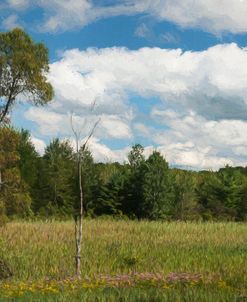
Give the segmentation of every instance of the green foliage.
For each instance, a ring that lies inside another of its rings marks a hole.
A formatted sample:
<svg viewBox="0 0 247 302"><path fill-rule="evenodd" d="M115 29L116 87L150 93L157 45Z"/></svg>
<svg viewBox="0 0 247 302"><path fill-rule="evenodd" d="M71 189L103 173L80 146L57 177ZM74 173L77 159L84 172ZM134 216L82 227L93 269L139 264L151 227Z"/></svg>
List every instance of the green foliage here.
<svg viewBox="0 0 247 302"><path fill-rule="evenodd" d="M18 167L18 163L20 159L20 156L18 152L18 147L20 140L19 133L14 130L10 128L5 127L0 129L0 194L0 198L4 204L5 211L8 216L16 215L23 216L29 215L31 212L31 198L26 184L22 179L20 171Z"/></svg>
<svg viewBox="0 0 247 302"><path fill-rule="evenodd" d="M246 175L242 173L239 169L235 169L227 167L217 172L206 172L199 174L198 183L196 190L197 194L198 201L200 205L200 212L202 217L207 220L210 219L219 220L238 220L244 217L242 211L245 206L246 194L246 187L247 179Z"/></svg>
<svg viewBox="0 0 247 302"><path fill-rule="evenodd" d="M145 163L145 159L143 153L144 149L141 145L137 144L132 147L132 149L128 156L130 166L128 167L126 164L125 176L126 174L126 180L124 184L124 188L123 192L124 196L123 200L122 209L123 213L131 217L136 218L134 217L141 218L142 216L142 212L143 192L142 188L143 182Z"/></svg>
<svg viewBox="0 0 247 302"><path fill-rule="evenodd" d="M175 170L170 171L175 179L174 180L173 187L175 195L175 207L174 218L180 220L186 221L187 220L198 220L200 219L198 202L196 196L196 184L197 174L194 172L175 169Z"/></svg>
<svg viewBox="0 0 247 302"><path fill-rule="evenodd" d="M95 197L96 199L95 192L100 189L99 188L100 184L98 172L94 163L93 157L91 153L88 149L87 149L82 152L82 160L81 164L82 174L82 184L84 196L84 209L87 215L92 215L96 209L95 204ZM76 181L77 185L78 181ZM76 194L79 194L79 190L78 193Z"/></svg>
<svg viewBox="0 0 247 302"><path fill-rule="evenodd" d="M121 208L123 201L124 197L123 194L124 186L126 179L124 174L119 171L115 173L114 173L109 180L105 185L101 185L100 188L97 193L96 201L94 207L94 214L99 215L112 215L116 216L118 215L122 216L122 212Z"/></svg>
<svg viewBox="0 0 247 302"><path fill-rule="evenodd" d="M71 181L73 177L73 151L68 141L60 141L56 138L46 148L43 158L38 161L38 173L34 187L33 197L34 199L34 208L36 212L40 212L44 215L70 215L73 211L73 193Z"/></svg>
<svg viewBox="0 0 247 302"><path fill-rule="evenodd" d="M115 217L123 217L143 219L190 220L231 220L242 221L247 219L247 169L226 167L216 172L195 172L169 168L168 164L159 152L155 151L145 160L143 153L144 149L141 145L134 145L128 156L129 163L95 163L89 150L83 150L82 154L82 183L84 199L84 214L92 217L104 215L111 215ZM43 156L38 155L31 141L30 134L25 130L17 131L9 127L1 127L0 132L0 197L2 203L3 212L1 220L5 222L6 216L15 216L26 217L34 213L39 216L72 217L78 207L78 172L76 160L76 155L68 141L62 141L55 139L48 145Z"/></svg>
<svg viewBox="0 0 247 302"><path fill-rule="evenodd" d="M143 181L143 198L142 213L144 217L152 219L156 219L167 218L172 215L173 202L173 198L171 190L171 185L169 177L170 177L168 168L168 164L159 152L155 151L150 155L145 164L144 176Z"/></svg>
<svg viewBox="0 0 247 302"><path fill-rule="evenodd" d="M0 125L4 120L4 119L15 102L18 95L21 94L25 96L25 98L36 104L45 104L53 98L53 90L51 85L47 81L46 75L49 70L48 51L44 44L40 43L34 43L30 37L22 30L17 28L5 33L0 33Z"/></svg>
<svg viewBox="0 0 247 302"><path fill-rule="evenodd" d="M131 167L132 167L132 169L138 168L145 159L143 154L144 150L143 146L139 144L135 144L132 148L132 149L128 155L128 159Z"/></svg>
<svg viewBox="0 0 247 302"><path fill-rule="evenodd" d="M17 149L20 159L18 163L22 179L28 184L31 190L34 186L37 176L37 165L38 157L39 157L32 142L31 141L31 137L29 132L25 130L22 129L19 133L19 143Z"/></svg>

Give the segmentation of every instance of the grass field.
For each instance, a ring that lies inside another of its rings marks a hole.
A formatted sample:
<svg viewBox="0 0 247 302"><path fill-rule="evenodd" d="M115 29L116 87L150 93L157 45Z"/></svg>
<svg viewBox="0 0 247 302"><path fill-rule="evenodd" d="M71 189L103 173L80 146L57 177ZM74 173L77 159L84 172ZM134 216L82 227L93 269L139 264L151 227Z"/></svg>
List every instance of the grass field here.
<svg viewBox="0 0 247 302"><path fill-rule="evenodd" d="M74 231L72 222L29 222L13 222L0 229L0 259L4 259L12 268L14 276L10 279L0 283L0 301L247 301L247 225L234 223L175 223L93 220L87 220L84 224L84 241L82 251L82 280L78 281L73 278L74 272Z"/></svg>

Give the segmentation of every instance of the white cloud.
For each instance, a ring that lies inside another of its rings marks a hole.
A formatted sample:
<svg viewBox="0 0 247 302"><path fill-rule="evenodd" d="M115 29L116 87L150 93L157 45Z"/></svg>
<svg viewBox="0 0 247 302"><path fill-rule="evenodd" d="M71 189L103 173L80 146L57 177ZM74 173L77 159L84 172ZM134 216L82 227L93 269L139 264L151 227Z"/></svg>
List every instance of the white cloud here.
<svg viewBox="0 0 247 302"><path fill-rule="evenodd" d="M33 136L31 136L31 141L33 144L37 152L41 155L43 155L46 147L46 145L44 141Z"/></svg>
<svg viewBox="0 0 247 302"><path fill-rule="evenodd" d="M144 97L158 96L165 102L169 101L194 110L208 117L221 118L227 114L227 118L244 118L247 113L246 109L247 99L247 87L246 83L247 71L247 52L245 48L241 48L234 44L226 44L212 47L205 51L197 52L188 51L183 53L180 49L171 50L156 48L145 48L133 51L123 48L91 49L80 51L76 49L65 52L61 60L51 65L50 79L56 89L56 96L63 108L68 104L75 106L79 104L83 111L91 103L93 99L98 98L98 109L103 112L107 107L108 113L122 112L127 110L126 103L127 93L131 91Z"/></svg>
<svg viewBox="0 0 247 302"><path fill-rule="evenodd" d="M247 149L247 142L245 134L247 130L247 121L224 120L216 121L209 121L202 117L197 115L193 111L186 115L179 115L176 113L172 114L171 111L163 111L153 110L153 118L158 118L169 127L165 130L148 130L154 134L153 139L158 146L162 153L167 157L168 161L180 165L189 166L194 168L215 169L223 166L227 164L232 165L247 165L246 152L243 151Z"/></svg>
<svg viewBox="0 0 247 302"><path fill-rule="evenodd" d="M131 130L126 122L121 120L121 118L115 115L108 115L104 114L96 115L93 114L89 115L85 114L84 116L75 115L74 120L74 126L77 132L83 137L87 136L91 131L95 124L99 121L98 125L95 130L94 134L102 139L104 138L109 139L128 139L132 137L132 133ZM32 108L25 113L25 117L39 125L39 130L41 134L49 137L70 135L72 133L71 122L71 114L67 113L59 113L52 111L52 107L48 108Z"/></svg>
<svg viewBox="0 0 247 302"><path fill-rule="evenodd" d="M151 30L149 29L145 23L140 24L137 28L136 27L135 34L136 36L142 38L151 38L149 37L153 35L153 34Z"/></svg>
<svg viewBox="0 0 247 302"><path fill-rule="evenodd" d="M88 146L89 148L92 152L93 156L96 161L111 162L123 162L127 160L127 154L130 150L129 146L123 149L116 150L112 150L107 146L99 141L97 138L92 138L94 139L91 139Z"/></svg>
<svg viewBox="0 0 247 302"><path fill-rule="evenodd" d="M51 31L53 32L59 30L66 30L78 27L82 27L95 20L98 16L98 11L93 9L93 6L90 0L58 0L60 1L54 0L40 0L38 5L42 7L45 11L48 16L43 24L40 28L43 31Z"/></svg>
<svg viewBox="0 0 247 302"><path fill-rule="evenodd" d="M211 32L218 34L225 31L228 31L233 33L246 32L247 28L247 22L246 18L247 8L247 1L225 0L222 3L222 0L196 0L198 1L190 0L145 0L141 1L135 0L126 0L127 3L135 5L135 9L139 8L142 11L152 15L160 20L167 20L176 23L182 27L198 27Z"/></svg>
<svg viewBox="0 0 247 302"><path fill-rule="evenodd" d="M10 9L21 9L33 6L43 9L44 19L40 29L44 31L71 30L70 29L84 26L98 19L122 15L132 15L145 14L151 16L159 21L162 20L173 22L184 28L201 28L212 33L219 34L226 31L234 33L241 33L247 31L247 21L246 17L247 11L247 1L233 0L178 0L129 0L115 1L106 6L102 3L97 5L91 0L36 0L32 1L26 0L8 0L6 3Z"/></svg>
<svg viewBox="0 0 247 302"><path fill-rule="evenodd" d="M21 27L18 21L18 16L16 14L12 14L2 21L2 26L7 30L11 30L16 27Z"/></svg>
<svg viewBox="0 0 247 302"><path fill-rule="evenodd" d="M44 135L65 137L72 135L69 120L69 112L74 112L77 126L83 128L82 135L86 136L97 119L101 118L101 122L95 133L95 137L99 150L103 150L100 154L117 158L104 143L101 147L102 139L135 141L135 134L141 135L165 153L169 161L174 164L205 168L214 168L226 164L246 164L246 156L242 148L247 145L247 140L245 135L247 131L247 49L239 47L235 44L218 45L201 52L183 52L179 49L171 50L156 48L145 48L133 51L125 48L91 49L80 51L76 49L65 51L60 60L52 64L49 78L55 89L56 96L54 102L43 108L31 108L26 113L26 117L39 125L40 133ZM139 120L140 113L132 102L132 94L141 96L143 102L149 102L149 98L160 98L160 103L153 110L149 121L145 119ZM89 109L96 99L96 105L93 112ZM154 128L157 123L160 127Z"/></svg>
<svg viewBox="0 0 247 302"><path fill-rule="evenodd" d="M127 160L127 155L131 148L127 147L122 149L113 150L103 143L97 138L96 137L92 137L88 142L87 146L92 153L93 157L96 162L120 162L122 163ZM74 150L76 146L76 145L74 137L70 137L69 140ZM82 144L84 143L86 138L83 139L79 141L80 145L84 145Z"/></svg>
<svg viewBox="0 0 247 302"><path fill-rule="evenodd" d="M7 5L11 8L13 8L17 10L25 9L26 8L30 5L31 1L29 0L7 0Z"/></svg>

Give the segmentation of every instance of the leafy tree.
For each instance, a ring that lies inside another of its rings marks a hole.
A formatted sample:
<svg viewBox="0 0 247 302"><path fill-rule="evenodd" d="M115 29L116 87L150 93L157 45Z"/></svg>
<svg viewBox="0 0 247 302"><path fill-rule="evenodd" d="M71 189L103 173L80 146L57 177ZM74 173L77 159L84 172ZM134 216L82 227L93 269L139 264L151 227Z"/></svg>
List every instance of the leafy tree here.
<svg viewBox="0 0 247 302"><path fill-rule="evenodd" d="M149 157L146 161L145 166L146 167L144 175L143 184L142 191L143 189L143 196L142 213L144 217L152 219L157 219L168 218L172 216L172 212L174 204L174 198L172 192L171 181L168 168L168 164L159 152L154 151Z"/></svg>
<svg viewBox="0 0 247 302"><path fill-rule="evenodd" d="M132 147L132 149L128 155L129 165L128 169L126 171L126 180L124 186L124 196L122 209L125 215L133 218L134 217L141 218L142 214L142 210L141 208L143 200L143 188L142 190L145 165L145 159L143 154L144 150L143 145L137 144Z"/></svg>
<svg viewBox="0 0 247 302"><path fill-rule="evenodd" d="M36 184L35 196L35 209L47 215L56 214L72 214L73 202L73 193L71 184L71 180L73 173L73 151L68 141L61 141L58 139L54 139L47 147L43 159L38 164L39 172Z"/></svg>
<svg viewBox="0 0 247 302"><path fill-rule="evenodd" d="M200 214L204 220L211 220L215 217L223 217L225 213L224 201L227 197L227 192L222 185L221 181L214 172L204 172L199 174L197 187L196 188L197 199L199 203L200 207Z"/></svg>
<svg viewBox="0 0 247 302"><path fill-rule="evenodd" d="M236 168L227 167L218 171L220 172L207 172L199 173L198 184L196 189L198 201L201 207L200 212L202 216L205 220L211 219L218 220L235 220L244 219L245 215L243 211L246 211L246 181L247 179L245 175L243 170Z"/></svg>
<svg viewBox="0 0 247 302"><path fill-rule="evenodd" d="M144 150L144 148L143 146L139 144L135 144L132 148L128 155L128 160L130 165L132 169L138 168L144 161L145 159L143 154Z"/></svg>
<svg viewBox="0 0 247 302"><path fill-rule="evenodd" d="M15 215L24 216L31 213L31 198L26 184L21 178L20 172L18 168L18 162L20 158L17 150L19 142L19 134L11 128L3 127L5 128L0 128L0 200L2 200L2 212L4 206L7 216Z"/></svg>
<svg viewBox="0 0 247 302"><path fill-rule="evenodd" d="M244 175L239 169L235 169L228 166L227 165L224 169L220 169L220 170L217 174L221 181L221 184L227 193L227 195L224 201L227 216L232 220L239 219L237 218L241 216L241 208L244 196L244 186L245 188L247 178Z"/></svg>
<svg viewBox="0 0 247 302"><path fill-rule="evenodd" d="M88 149L85 149L82 153L81 170L82 168L82 184L84 195L84 208L86 215L90 215L93 211L93 206L95 198L95 192L100 184L99 178L92 154Z"/></svg>
<svg viewBox="0 0 247 302"><path fill-rule="evenodd" d="M176 169L171 171L174 177L174 183L173 187L175 195L175 214L174 218L181 220L193 220L200 219L200 215L198 213L198 205L196 197L196 173L194 172Z"/></svg>
<svg viewBox="0 0 247 302"><path fill-rule="evenodd" d="M94 212L96 215L100 215L104 214L109 215L119 215L121 216L126 209L123 207L125 197L124 192L126 180L128 176L126 172L128 172L124 166L119 166L118 170L114 173L113 173L111 177L106 184L101 184L96 192L96 198L94 206Z"/></svg>
<svg viewBox="0 0 247 302"><path fill-rule="evenodd" d="M0 125L4 120L9 112L9 111L16 101L18 96L22 96L36 104L45 104L53 98L53 90L51 85L47 81L46 74L49 70L48 57L48 49L41 43L34 43L33 40L22 30L17 28L5 33L0 33Z"/></svg>
<svg viewBox="0 0 247 302"><path fill-rule="evenodd" d="M33 188L37 178L37 163L39 156L35 149L35 148L31 140L31 136L29 131L25 130L22 129L19 133L19 143L17 149L20 158L19 163L19 167L22 179L26 182L30 189Z"/></svg>

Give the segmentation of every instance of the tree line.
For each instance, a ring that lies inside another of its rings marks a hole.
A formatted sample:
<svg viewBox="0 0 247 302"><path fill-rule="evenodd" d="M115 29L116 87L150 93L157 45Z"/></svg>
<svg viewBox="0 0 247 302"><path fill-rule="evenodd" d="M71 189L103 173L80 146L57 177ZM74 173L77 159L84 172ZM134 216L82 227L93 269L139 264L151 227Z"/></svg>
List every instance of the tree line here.
<svg viewBox="0 0 247 302"><path fill-rule="evenodd" d="M167 161L159 152L155 150L146 160L143 154L144 148L137 143L132 148L125 163L96 163L89 149L83 150L81 168L82 182L84 197L84 214L89 217L95 217L104 215L130 219L171 220L214 220L245 221L247 216L247 168L227 166L216 172L210 171L192 171L170 168ZM43 156L38 155L31 141L30 134L27 130L18 131L9 126L0 128L0 222L16 217L28 218L41 217L72 218L78 210L78 196L79 192L76 154L69 141L54 139L46 148Z"/></svg>

